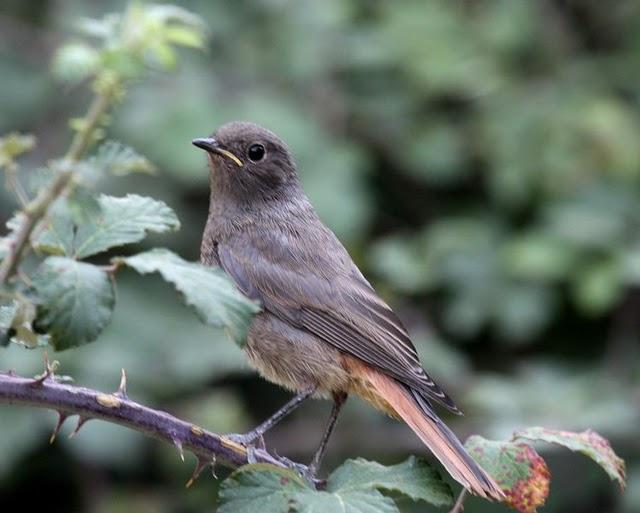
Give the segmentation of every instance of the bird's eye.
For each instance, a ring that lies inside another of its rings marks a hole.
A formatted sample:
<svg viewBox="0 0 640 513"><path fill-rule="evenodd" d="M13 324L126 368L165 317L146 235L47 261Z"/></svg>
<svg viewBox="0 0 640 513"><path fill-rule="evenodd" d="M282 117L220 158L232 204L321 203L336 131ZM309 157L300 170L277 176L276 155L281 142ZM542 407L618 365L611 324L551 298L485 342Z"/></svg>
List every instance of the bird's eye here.
<svg viewBox="0 0 640 513"><path fill-rule="evenodd" d="M266 153L265 147L261 144L257 143L251 145L248 150L248 157L252 162L257 162L263 159Z"/></svg>

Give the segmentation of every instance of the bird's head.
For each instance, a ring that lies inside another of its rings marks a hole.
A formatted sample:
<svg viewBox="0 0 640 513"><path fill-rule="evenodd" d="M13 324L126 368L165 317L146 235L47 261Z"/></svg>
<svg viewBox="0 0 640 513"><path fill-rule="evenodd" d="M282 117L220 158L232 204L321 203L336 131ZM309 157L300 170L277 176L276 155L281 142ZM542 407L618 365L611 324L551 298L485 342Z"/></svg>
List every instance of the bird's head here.
<svg viewBox="0 0 640 513"><path fill-rule="evenodd" d="M212 175L211 179L213 188L228 191L235 196L239 195L248 199L254 198L278 196L284 193L291 185L298 186L298 180L296 166L286 144L272 132L256 124L247 122L232 122L221 126L210 137L194 139L192 144L206 151Z"/></svg>

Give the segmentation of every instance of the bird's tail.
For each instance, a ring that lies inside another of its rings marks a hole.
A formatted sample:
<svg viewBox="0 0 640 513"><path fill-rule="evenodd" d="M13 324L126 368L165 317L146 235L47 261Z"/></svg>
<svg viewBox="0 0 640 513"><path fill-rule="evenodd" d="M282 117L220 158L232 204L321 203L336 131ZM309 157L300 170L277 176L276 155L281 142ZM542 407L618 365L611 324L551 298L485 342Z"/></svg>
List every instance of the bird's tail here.
<svg viewBox="0 0 640 513"><path fill-rule="evenodd" d="M377 392L413 430L443 465L453 478L471 492L479 496L500 501L504 500L505 496L498 484L475 462L464 448L456 436L435 414L427 403L419 397L414 397L411 391L394 379L369 367L367 374L369 383L375 388Z"/></svg>

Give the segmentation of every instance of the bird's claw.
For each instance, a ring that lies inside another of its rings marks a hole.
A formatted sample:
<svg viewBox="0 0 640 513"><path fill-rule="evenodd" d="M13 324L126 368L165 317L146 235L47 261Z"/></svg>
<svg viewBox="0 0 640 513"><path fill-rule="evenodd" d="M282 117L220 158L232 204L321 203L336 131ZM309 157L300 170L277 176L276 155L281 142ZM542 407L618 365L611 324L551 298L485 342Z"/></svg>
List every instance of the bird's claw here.
<svg viewBox="0 0 640 513"><path fill-rule="evenodd" d="M312 466L303 465L303 464L295 462L285 457L280 457L280 462L287 468L299 474L302 478L306 480L312 484L317 488L321 488L324 482L325 481L317 479L316 474L317 470Z"/></svg>

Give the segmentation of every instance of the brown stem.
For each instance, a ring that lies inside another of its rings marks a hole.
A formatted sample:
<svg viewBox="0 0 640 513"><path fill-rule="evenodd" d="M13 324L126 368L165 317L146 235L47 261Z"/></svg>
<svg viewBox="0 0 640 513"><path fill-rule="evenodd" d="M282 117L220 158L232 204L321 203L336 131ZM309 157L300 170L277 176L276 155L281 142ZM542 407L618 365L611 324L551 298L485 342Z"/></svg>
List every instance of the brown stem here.
<svg viewBox="0 0 640 513"><path fill-rule="evenodd" d="M466 489L462 489L453 507L450 511L449 513L461 513L464 509L464 502L466 498L467 494L467 490Z"/></svg>
<svg viewBox="0 0 640 513"><path fill-rule="evenodd" d="M0 286L5 284L14 273L26 250L31 235L36 225L46 214L51 204L63 194L73 177L73 168L75 163L80 160L92 142L94 132L111 103L118 84L114 82L112 86L106 88L95 96L83 121L83 125L74 137L64 160L65 169L59 171L56 177L48 187L40 191L37 197L24 208L24 219L10 244L9 252L0 264Z"/></svg>
<svg viewBox="0 0 640 513"><path fill-rule="evenodd" d="M193 453L198 458L197 473L207 466L213 466L219 462L235 468L251 461L273 464L282 467L288 467L286 460L274 456L262 449L253 449L250 455L247 448L223 436L216 434L164 412L155 410L130 400L126 394L126 379L124 375L118 392L108 394L89 389L58 382L53 376L52 367L47 370L42 376L35 378L20 377L12 373L0 373L0 403L23 405L50 409L59 413L60 420L52 436L53 441L60 426L68 416L79 415L77 431L88 419L98 419L124 426L157 439L173 444L183 458L183 450Z"/></svg>

